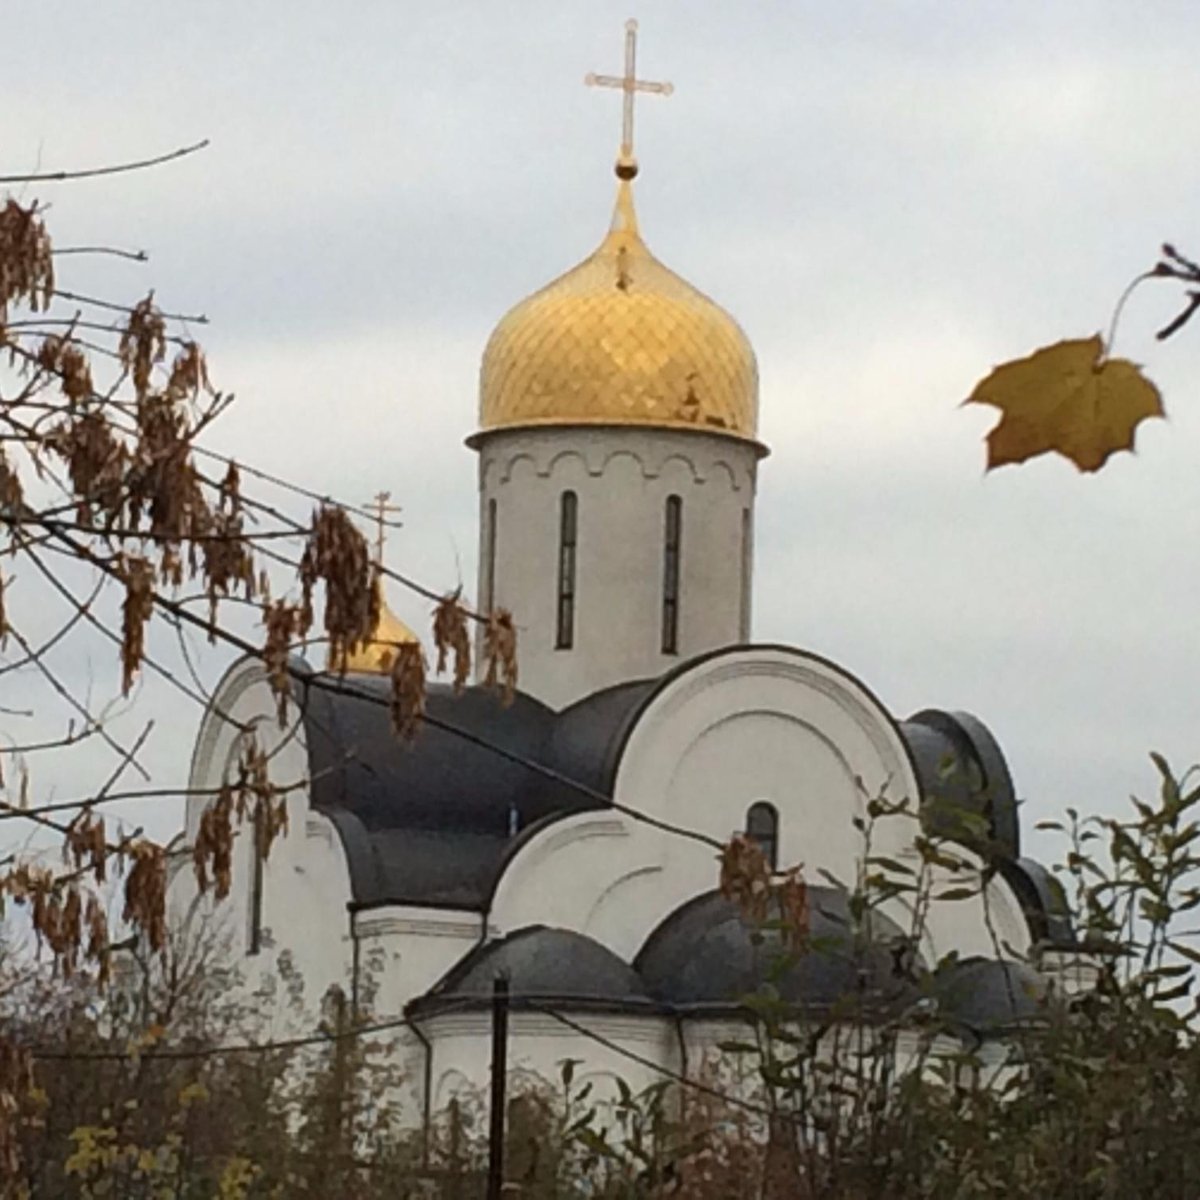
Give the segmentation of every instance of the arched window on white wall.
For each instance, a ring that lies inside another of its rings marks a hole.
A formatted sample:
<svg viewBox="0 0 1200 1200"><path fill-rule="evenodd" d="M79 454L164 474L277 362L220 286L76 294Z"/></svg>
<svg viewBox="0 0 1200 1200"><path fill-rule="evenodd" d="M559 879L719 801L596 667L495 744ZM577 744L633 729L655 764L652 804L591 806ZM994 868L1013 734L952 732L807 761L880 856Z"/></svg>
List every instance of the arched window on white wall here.
<svg viewBox="0 0 1200 1200"><path fill-rule="evenodd" d="M747 506L742 510L741 531L741 573L740 612L739 617L740 637L743 642L749 641L751 621L751 599L753 560L753 534L750 510Z"/></svg>
<svg viewBox="0 0 1200 1200"><path fill-rule="evenodd" d="M745 832L747 837L758 843L771 867L775 869L778 865L779 817L775 806L765 801L759 801L752 804L747 811Z"/></svg>
<svg viewBox="0 0 1200 1200"><path fill-rule="evenodd" d="M260 953L264 946L264 864L257 819L249 819L241 823L237 836L246 840L247 846L249 876L247 882L247 931L246 950L251 956ZM235 738L228 751L223 776L224 783L236 787L246 751L255 745L255 728L262 722L259 718Z"/></svg>
<svg viewBox="0 0 1200 1200"><path fill-rule="evenodd" d="M560 516L556 640L556 649L570 649L573 645L576 585L576 558L578 527L578 503L575 491L564 491L560 503Z"/></svg>
<svg viewBox="0 0 1200 1200"><path fill-rule="evenodd" d="M679 598L682 519L682 500L677 494L667 497L665 508L664 537L661 650L665 654L678 654Z"/></svg>
<svg viewBox="0 0 1200 1200"><path fill-rule="evenodd" d="M491 613L495 607L495 583L497 524L497 501L493 498L488 500L485 536L485 582L484 613Z"/></svg>
<svg viewBox="0 0 1200 1200"><path fill-rule="evenodd" d="M251 880L248 940L248 954L257 954L263 949L263 907L264 873L263 857L259 843L256 825L252 822L247 828L251 843Z"/></svg>

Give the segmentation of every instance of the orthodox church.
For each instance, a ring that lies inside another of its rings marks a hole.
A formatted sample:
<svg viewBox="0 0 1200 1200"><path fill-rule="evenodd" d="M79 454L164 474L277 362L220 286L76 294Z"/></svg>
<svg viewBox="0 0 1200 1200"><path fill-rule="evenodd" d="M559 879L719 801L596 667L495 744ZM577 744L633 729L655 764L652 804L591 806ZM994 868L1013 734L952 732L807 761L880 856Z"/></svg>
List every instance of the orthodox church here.
<svg viewBox="0 0 1200 1200"><path fill-rule="evenodd" d="M327 673L301 663L282 730L261 661L239 661L222 679L197 736L189 784L199 792L219 786L239 761L241 727L254 729L280 785L308 782L288 792L288 829L261 863L247 832L238 836L232 893L217 909L252 979L288 951L314 1000L335 983L357 1004L369 985L372 1019L409 1018L399 1042L416 1112L435 1113L463 1089L487 1086L493 980L506 977L511 1000L510 1061L515 1070L553 1079L563 1058L583 1060L576 1077L619 1075L634 1085L655 1079L655 1065L686 1076L724 1036L762 980L762 940L718 890L717 844L746 833L777 867L804 864L815 948L773 982L786 999L823 1014L863 980L889 1006L917 1000L910 972L900 978L884 935L913 927L913 914L899 895L878 910L879 951L853 963L837 950L864 855L863 829L871 797L906 798L925 813L959 811L993 866L982 895L932 900L916 949L924 965L958 955L931 999L966 1032L985 1041L1027 1015L1046 977L1035 970L1072 950L1070 919L1049 873L1022 855L1016 795L1004 755L984 724L968 714L930 708L900 720L847 669L795 646L755 643L751 633L756 477L768 449L758 438L758 373L752 344L731 315L650 253L634 212L633 92L666 88L636 80L630 28L624 77L592 79L624 90L626 118L612 224L591 255L504 314L482 353L477 427L466 442L478 458L479 556L476 608L516 614L520 689L509 704L481 680L462 691L429 685L426 722L410 744L390 729L388 668L396 645L415 636L386 610L373 640ZM918 869L917 818L879 820L870 853ZM190 870L173 879L170 904L178 921L197 906ZM207 800L189 798L184 839L195 839Z"/></svg>

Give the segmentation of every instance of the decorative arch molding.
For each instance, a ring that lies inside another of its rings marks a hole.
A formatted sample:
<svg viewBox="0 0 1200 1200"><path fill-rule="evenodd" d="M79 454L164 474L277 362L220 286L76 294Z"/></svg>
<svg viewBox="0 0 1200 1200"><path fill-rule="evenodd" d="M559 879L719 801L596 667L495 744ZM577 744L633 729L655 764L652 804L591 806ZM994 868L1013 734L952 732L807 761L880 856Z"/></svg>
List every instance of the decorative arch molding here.
<svg viewBox="0 0 1200 1200"><path fill-rule="evenodd" d="M205 787L212 776L212 765L218 761L224 766L224 756L218 748L238 733L223 715L240 706L243 699L250 690L267 682L266 673L259 658L244 657L231 665L219 682L205 711L193 750L189 770L189 787L194 788Z"/></svg>
<svg viewBox="0 0 1200 1200"><path fill-rule="evenodd" d="M585 929L590 929L595 926L598 915L620 892L629 890L631 884L638 882L647 882L662 872L661 863L646 863L637 865L614 878L596 897L589 909L585 921Z"/></svg>
<svg viewBox="0 0 1200 1200"><path fill-rule="evenodd" d="M884 790L892 799L920 796L916 766L894 718L862 682L823 657L791 647L769 645L754 647L732 647L695 659L665 677L661 685L646 699L628 729L614 769L613 796L619 802L636 803L633 796L666 796L671 780L671 766L707 731L734 717L777 715L807 726L826 743L852 775L860 777L868 793ZM853 749L826 732L830 725L857 735Z"/></svg>
<svg viewBox="0 0 1200 1200"><path fill-rule="evenodd" d="M247 656L232 664L218 683L201 720L189 768L189 789L201 794L188 797L185 804L185 836L194 836L200 815L212 800L210 790L221 785L237 742L244 730L251 730L267 758L268 770L274 780L293 784L308 777L309 757L305 725L295 692L289 697L281 727L277 699L260 658ZM304 830L311 810L308 787L292 788L287 796L288 818L293 830Z"/></svg>
<svg viewBox="0 0 1200 1200"><path fill-rule="evenodd" d="M523 905L529 902L532 913L544 900L545 870L553 858L561 856L580 844L617 841L625 842L633 835L627 819L612 810L600 809L555 819L530 834L512 853L503 864L493 888L488 907L488 918L507 931L529 922L519 915ZM595 857L594 851L588 850L589 857ZM611 880L600 886L610 886Z"/></svg>
<svg viewBox="0 0 1200 1200"><path fill-rule="evenodd" d="M509 437L495 438L481 450L480 477L483 487L507 483L527 469L542 479L553 478L565 462L579 461L588 476L600 479L616 459L628 458L634 462L645 479L659 479L673 462L682 465L695 483L722 482L735 492L754 489L756 458L752 447L746 446L742 463L731 451L726 439L691 431L570 429L513 431Z"/></svg>
<svg viewBox="0 0 1200 1200"><path fill-rule="evenodd" d="M712 462L710 477L715 482L718 476L724 475L728 485L732 491L737 492L742 490L742 485L739 480L735 467L724 459L717 459ZM746 481L750 494L754 492L754 476L749 476Z"/></svg>
<svg viewBox="0 0 1200 1200"><path fill-rule="evenodd" d="M442 1070L433 1089L432 1110L439 1113L450 1105L451 1101L476 1101L480 1099L480 1086L471 1080L464 1070L455 1067Z"/></svg>

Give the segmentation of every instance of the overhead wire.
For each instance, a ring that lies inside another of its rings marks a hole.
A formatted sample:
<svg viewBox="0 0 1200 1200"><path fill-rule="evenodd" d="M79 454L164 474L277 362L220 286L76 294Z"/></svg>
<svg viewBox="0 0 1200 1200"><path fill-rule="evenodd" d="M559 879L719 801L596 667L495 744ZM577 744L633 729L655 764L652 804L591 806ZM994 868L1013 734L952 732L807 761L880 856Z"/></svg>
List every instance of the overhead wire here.
<svg viewBox="0 0 1200 1200"><path fill-rule="evenodd" d="M262 1054L311 1046L331 1044L407 1027L411 1024L409 1018L399 1018L387 1021L357 1026L344 1030L286 1039L199 1047L182 1047L157 1050L140 1050L135 1045L120 1051L59 1051L37 1048L31 1051L32 1058L39 1061L190 1061L221 1056L247 1054Z"/></svg>
<svg viewBox="0 0 1200 1200"><path fill-rule="evenodd" d="M796 1118L789 1113L774 1111L705 1083L636 1052L570 1018L558 1010L531 1000L522 1000L522 1005L530 1010L547 1015L579 1035L636 1064L678 1084L768 1120L781 1119L796 1122Z"/></svg>

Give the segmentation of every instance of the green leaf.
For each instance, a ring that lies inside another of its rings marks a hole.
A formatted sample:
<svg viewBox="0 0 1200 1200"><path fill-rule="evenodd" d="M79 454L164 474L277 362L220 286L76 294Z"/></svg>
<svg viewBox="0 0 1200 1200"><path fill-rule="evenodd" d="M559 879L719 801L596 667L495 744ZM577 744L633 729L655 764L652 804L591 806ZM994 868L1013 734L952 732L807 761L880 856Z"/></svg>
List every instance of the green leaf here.
<svg viewBox="0 0 1200 1200"><path fill-rule="evenodd" d="M1168 943L1171 950L1193 963L1200 965L1200 951L1176 941L1172 941Z"/></svg>
<svg viewBox="0 0 1200 1200"><path fill-rule="evenodd" d="M562 1060L560 1068L560 1076L563 1087L569 1089L574 1078L575 1071L575 1067L583 1062L583 1059L570 1058L566 1058Z"/></svg>
<svg viewBox="0 0 1200 1200"><path fill-rule="evenodd" d="M870 856L865 859L866 864L880 867L887 871L912 876L916 874L913 868L892 858L884 856Z"/></svg>
<svg viewBox="0 0 1200 1200"><path fill-rule="evenodd" d="M972 898L980 895L979 890L973 887L952 887L934 895L933 899L937 900L952 901L962 900Z"/></svg>

